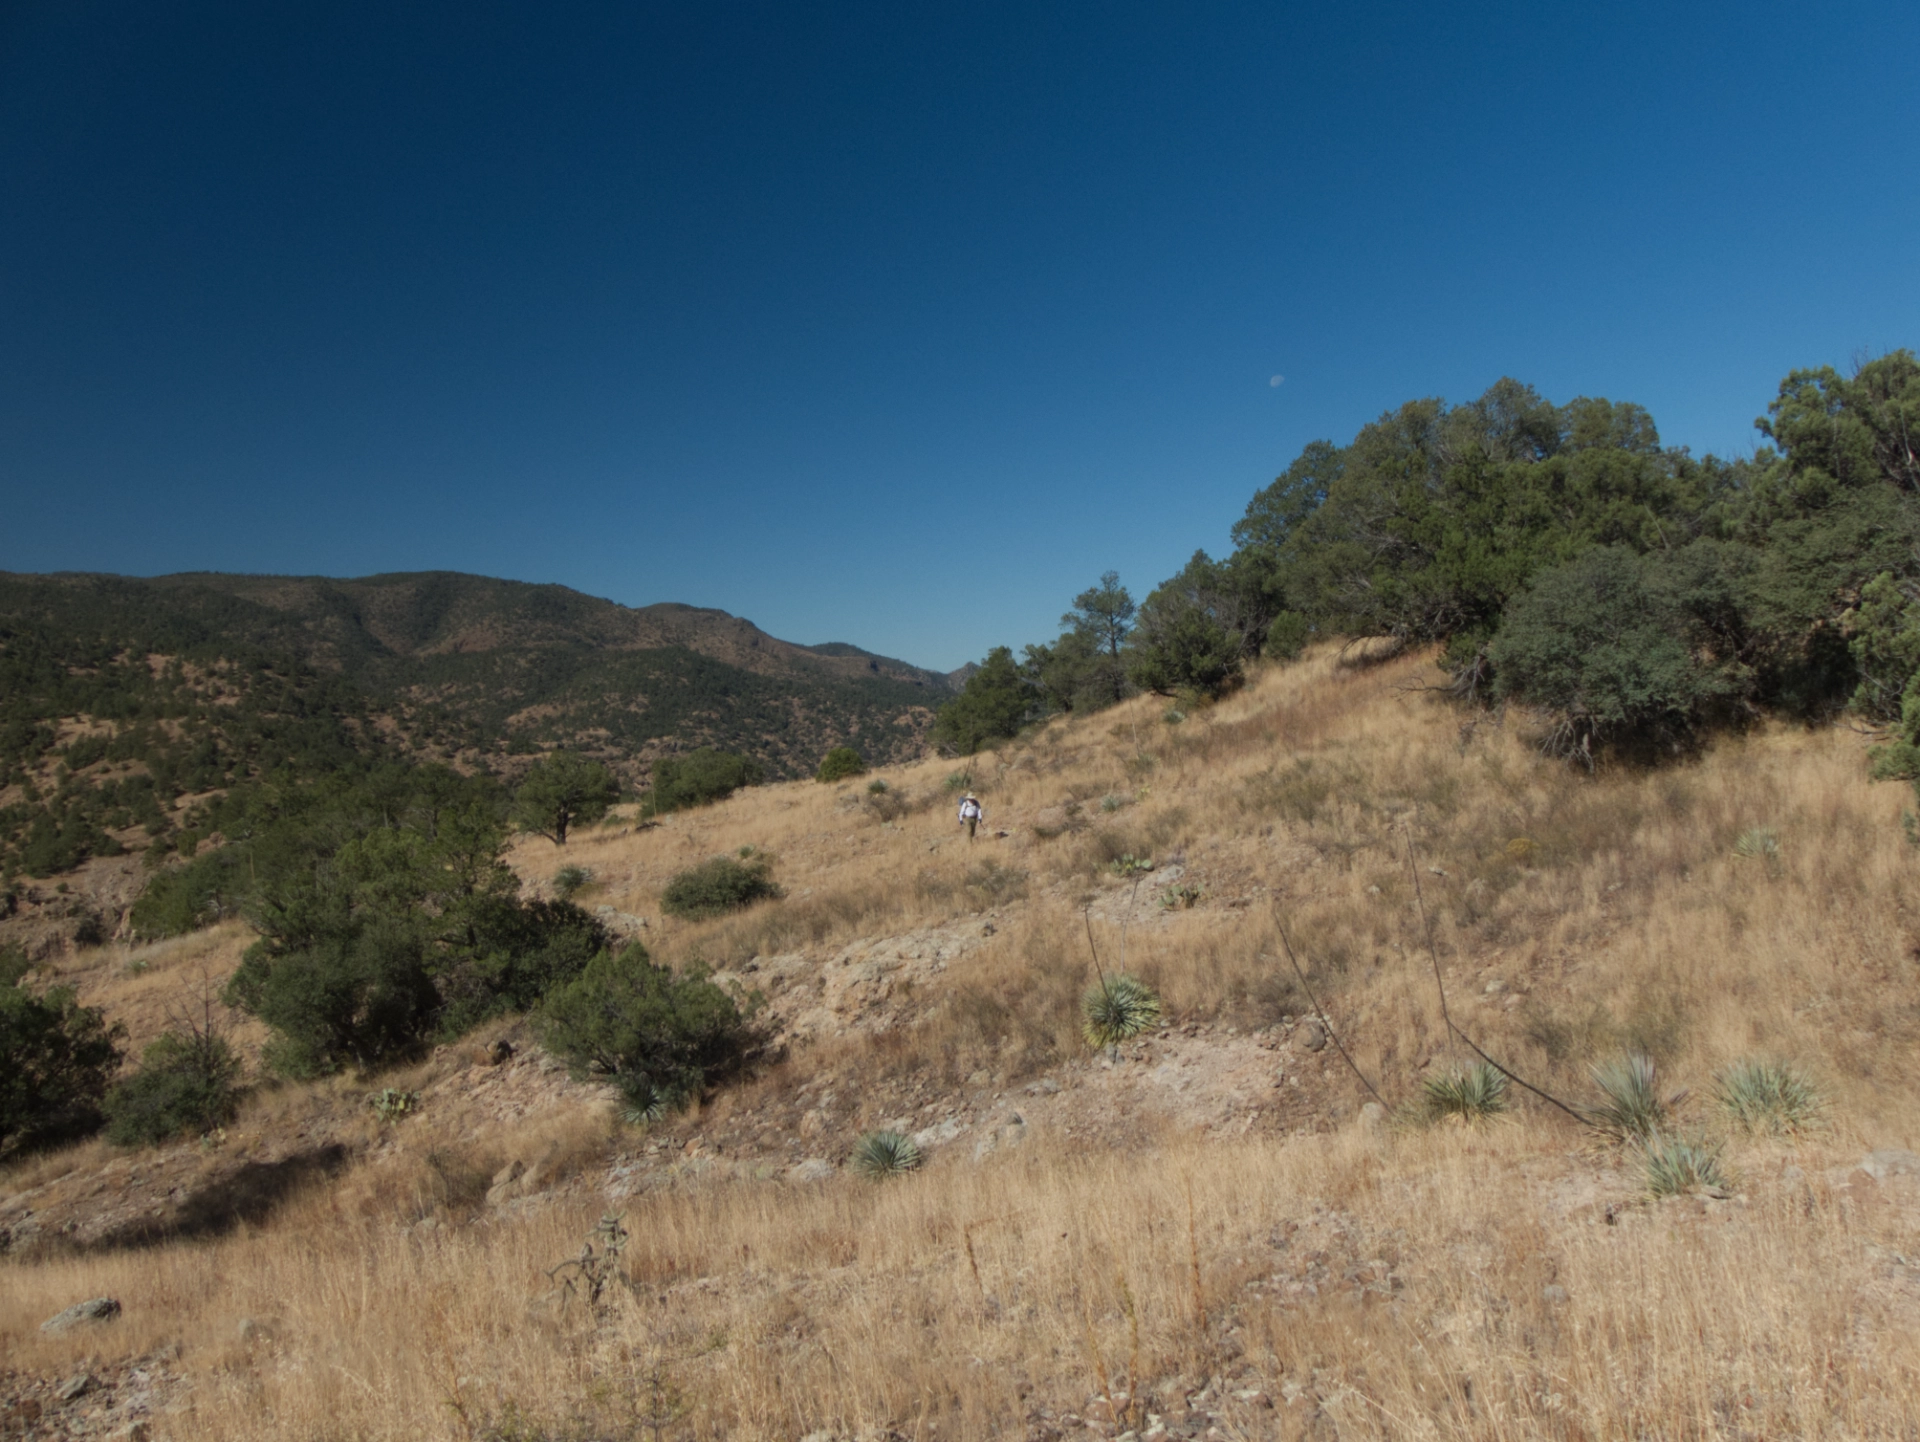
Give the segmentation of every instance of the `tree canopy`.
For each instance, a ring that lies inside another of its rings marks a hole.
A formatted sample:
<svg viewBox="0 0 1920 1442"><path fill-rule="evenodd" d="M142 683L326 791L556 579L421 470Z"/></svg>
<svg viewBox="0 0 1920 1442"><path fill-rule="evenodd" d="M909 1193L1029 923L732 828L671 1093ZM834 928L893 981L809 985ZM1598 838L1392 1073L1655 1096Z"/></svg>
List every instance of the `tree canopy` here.
<svg viewBox="0 0 1920 1442"><path fill-rule="evenodd" d="M934 742L959 754L971 755L993 742L1013 738L1038 712L1040 700L1039 686L1015 663L1009 647L994 647L979 668L967 679L961 693L938 712L932 732Z"/></svg>
<svg viewBox="0 0 1920 1442"><path fill-rule="evenodd" d="M619 784L605 766L566 751L555 751L538 761L527 774L514 795L513 818L522 829L548 838L558 846L564 846L573 824L589 824L602 818L619 798Z"/></svg>

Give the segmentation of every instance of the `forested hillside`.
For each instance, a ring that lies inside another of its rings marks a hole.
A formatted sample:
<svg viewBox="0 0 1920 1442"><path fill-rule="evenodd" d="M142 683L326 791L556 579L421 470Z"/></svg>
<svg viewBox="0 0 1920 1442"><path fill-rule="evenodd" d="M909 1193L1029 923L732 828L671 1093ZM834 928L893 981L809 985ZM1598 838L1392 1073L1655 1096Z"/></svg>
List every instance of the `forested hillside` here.
<svg viewBox="0 0 1920 1442"><path fill-rule="evenodd" d="M209 575L152 578L0 575L0 869L43 877L128 847L194 847L190 799L281 770L303 778L383 760L434 758L514 776L534 752L562 745L596 756L637 785L653 757L715 745L753 757L773 776L805 774L831 746L851 741L876 762L915 755L946 678L839 643L814 649L780 641L725 613L670 604L633 610L567 590L443 572L347 580Z"/></svg>
<svg viewBox="0 0 1920 1442"><path fill-rule="evenodd" d="M941 719L936 736L972 751L1053 712L1098 709L1141 689L1204 702L1236 687L1255 658L1291 659L1312 639L1384 639L1390 650L1437 643L1444 685L1468 704L1517 703L1539 719L1546 749L1594 763L1602 754L1665 755L1768 713L1815 721L1850 707L1866 721L1898 727L1877 763L1883 775L1920 775L1920 360L1903 349L1867 362L1849 377L1827 367L1791 372L1756 425L1766 445L1728 461L1662 444L1652 416L1637 404L1581 396L1559 406L1510 378L1463 405L1419 398L1384 414L1344 445L1316 440L1249 503L1224 560L1201 553L1137 605L1112 573L1077 598L1055 642L996 650Z"/></svg>

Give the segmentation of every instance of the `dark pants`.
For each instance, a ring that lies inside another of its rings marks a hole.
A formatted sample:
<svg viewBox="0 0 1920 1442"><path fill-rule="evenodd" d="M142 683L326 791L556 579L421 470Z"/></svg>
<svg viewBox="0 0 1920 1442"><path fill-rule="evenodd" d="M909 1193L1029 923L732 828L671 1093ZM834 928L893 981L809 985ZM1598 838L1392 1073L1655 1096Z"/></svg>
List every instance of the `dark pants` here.
<svg viewBox="0 0 1920 1442"><path fill-rule="evenodd" d="M970 817L966 819L967 834L970 840L974 839L975 833L979 818L975 817Z"/></svg>

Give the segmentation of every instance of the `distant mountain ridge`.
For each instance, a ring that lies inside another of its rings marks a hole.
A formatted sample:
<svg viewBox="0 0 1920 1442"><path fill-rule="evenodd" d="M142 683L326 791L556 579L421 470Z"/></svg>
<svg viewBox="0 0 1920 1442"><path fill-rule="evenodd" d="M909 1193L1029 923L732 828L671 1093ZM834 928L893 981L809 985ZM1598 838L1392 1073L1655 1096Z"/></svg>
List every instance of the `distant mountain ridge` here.
<svg viewBox="0 0 1920 1442"><path fill-rule="evenodd" d="M363 695L381 730L409 750L487 765L558 744L599 754L638 782L651 756L711 744L754 755L777 777L807 774L831 745L853 744L876 763L917 755L934 709L951 693L946 675L843 643L807 646L782 640L725 611L673 603L631 608L558 585L509 581L454 572L397 573L349 579L204 573L138 578L86 573L0 574L0 646L73 644L196 661L286 658L323 676L337 676Z"/></svg>
<svg viewBox="0 0 1920 1442"><path fill-rule="evenodd" d="M746 619L721 610L668 602L633 608L554 584L512 581L455 572L386 573L360 578L295 577L220 573L179 573L146 579L83 573L61 573L36 577L0 573L5 582L43 582L51 588L142 590L198 613L196 593L209 592L252 603L284 618L270 633L291 641L285 622L306 631L315 661L352 673L386 659L482 652L516 647L576 644L620 650L687 649L759 674L782 675L811 656L826 664L827 671L849 676L880 675L918 685L945 686L945 675L842 643L808 646L776 639Z"/></svg>

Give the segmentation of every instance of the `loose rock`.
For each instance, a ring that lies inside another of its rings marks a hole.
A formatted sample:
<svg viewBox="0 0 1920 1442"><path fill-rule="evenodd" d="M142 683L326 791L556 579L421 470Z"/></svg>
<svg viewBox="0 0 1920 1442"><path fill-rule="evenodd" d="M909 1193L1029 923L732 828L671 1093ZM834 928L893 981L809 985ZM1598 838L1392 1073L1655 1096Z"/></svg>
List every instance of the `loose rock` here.
<svg viewBox="0 0 1920 1442"><path fill-rule="evenodd" d="M108 1297L98 1297L75 1304L43 1322L40 1329L45 1333L58 1334L86 1324L108 1321L118 1316L122 1310L119 1300Z"/></svg>
<svg viewBox="0 0 1920 1442"><path fill-rule="evenodd" d="M89 1373L82 1373L66 1379L56 1389L55 1394L61 1402L71 1402L94 1388L96 1384L95 1378Z"/></svg>

